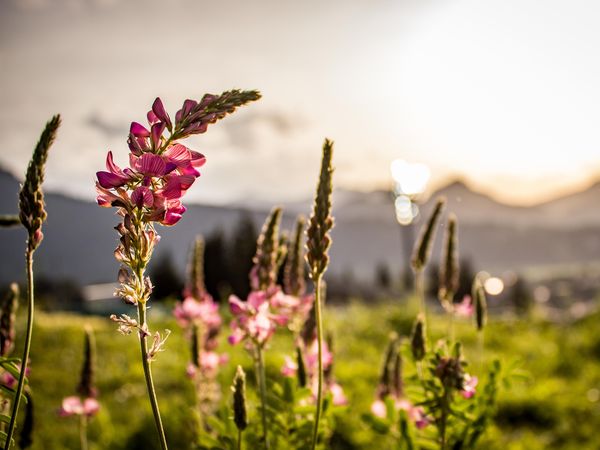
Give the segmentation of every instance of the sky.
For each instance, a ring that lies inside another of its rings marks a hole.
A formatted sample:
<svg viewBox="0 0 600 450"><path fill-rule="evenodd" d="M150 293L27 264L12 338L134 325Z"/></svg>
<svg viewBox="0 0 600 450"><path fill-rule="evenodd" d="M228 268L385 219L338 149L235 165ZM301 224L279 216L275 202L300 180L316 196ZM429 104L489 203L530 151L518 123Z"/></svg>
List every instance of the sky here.
<svg viewBox="0 0 600 450"><path fill-rule="evenodd" d="M390 163L396 158L427 165L431 171L430 190L456 177L504 202L530 204L585 187L600 176L600 31L600 5L593 1L477 0L306 0L301 2L277 0L224 0L217 2L197 0L0 0L0 165L17 174L24 173L32 148L47 118L60 111L64 122L48 162L47 187L92 200L95 171L102 170L108 149L122 166L127 162L126 136L130 121L142 121L154 98L159 95L172 115L186 98L200 98L205 92L218 93L233 88L261 90L263 98L209 128L207 133L190 139L187 144L208 157L201 178L187 194L191 200L216 204L293 200L311 196L316 180L323 138L335 140L335 183L342 188L365 190L391 187Z"/></svg>

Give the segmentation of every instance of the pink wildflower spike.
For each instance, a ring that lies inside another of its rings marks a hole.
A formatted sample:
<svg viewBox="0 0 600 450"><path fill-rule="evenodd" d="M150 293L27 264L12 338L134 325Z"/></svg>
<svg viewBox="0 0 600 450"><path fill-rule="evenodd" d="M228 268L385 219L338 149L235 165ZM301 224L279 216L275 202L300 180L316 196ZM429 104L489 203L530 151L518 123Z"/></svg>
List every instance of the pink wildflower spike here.
<svg viewBox="0 0 600 450"><path fill-rule="evenodd" d="M139 186L139 187L135 189L131 195L131 202L139 208L146 207L152 207L154 202L154 198L151 191L148 187L143 186Z"/></svg>
<svg viewBox="0 0 600 450"><path fill-rule="evenodd" d="M454 312L457 316L466 317L471 317L474 313L474 305L473 307L471 296L465 295L462 302L454 306Z"/></svg>
<svg viewBox="0 0 600 450"><path fill-rule="evenodd" d="M195 321L199 321L206 326L210 328L218 328L221 324L221 319L218 310L218 306L209 295L205 300L200 302L191 297L184 298L184 301L176 305L173 313L180 326L186 327Z"/></svg>
<svg viewBox="0 0 600 450"><path fill-rule="evenodd" d="M291 377L295 376L298 369L298 365L297 364L293 359L288 356L285 356L285 361L281 371L282 374L287 377Z"/></svg>
<svg viewBox="0 0 600 450"><path fill-rule="evenodd" d="M144 126L136 122L132 122L130 128L130 134L137 138L145 138L150 137L150 131L144 127Z"/></svg>
<svg viewBox="0 0 600 450"><path fill-rule="evenodd" d="M377 399L371 405L370 409L373 415L380 418L385 418L387 414L387 408L383 400Z"/></svg>
<svg viewBox="0 0 600 450"><path fill-rule="evenodd" d="M172 124L169 116L166 111L160 98L158 96L154 102L152 106L152 110L158 119L164 123L169 130L173 129L172 128Z"/></svg>
<svg viewBox="0 0 600 450"><path fill-rule="evenodd" d="M476 391L476 387L478 383L478 378L475 376L471 376L467 374L464 381L463 388L459 393L466 399L470 399L475 395Z"/></svg>

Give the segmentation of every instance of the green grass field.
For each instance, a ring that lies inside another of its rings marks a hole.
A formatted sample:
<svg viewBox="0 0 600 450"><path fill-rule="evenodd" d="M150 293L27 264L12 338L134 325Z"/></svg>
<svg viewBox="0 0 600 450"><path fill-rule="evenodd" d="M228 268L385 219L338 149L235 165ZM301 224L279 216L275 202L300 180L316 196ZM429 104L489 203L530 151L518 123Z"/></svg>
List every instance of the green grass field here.
<svg viewBox="0 0 600 450"><path fill-rule="evenodd" d="M485 359L500 358L504 367L513 367L528 376L514 379L510 387L501 388L495 424L487 433L480 447L487 449L597 449L600 435L600 315L596 314L568 325L553 324L541 319L522 321L509 317L492 317L486 332ZM30 382L35 402L35 427L33 448L43 450L79 448L77 418L59 418L57 413L63 397L73 394L78 381L82 355L84 324L90 324L95 330L98 354L97 383L100 391L101 413L92 420L89 430L91 449L157 449L156 433L146 395L136 336L121 336L112 322L104 318L62 314L37 313L31 359ZM392 448L373 433L360 420L361 413L368 411L373 398L383 351L390 330L406 336L410 330L415 311L401 302L385 302L370 306L356 303L344 308L329 308L326 315L327 327L335 339L335 375L346 391L351 404L336 411L336 428L331 448L361 449ZM153 329L170 328L173 332L164 351L153 366L159 401L171 449L188 449L195 435L193 414L194 392L185 372L189 351L181 331L174 320L151 309L150 322ZM236 364L242 364L248 372L252 371L251 361L241 346L233 348L224 341L228 330L224 328L220 349L230 354L230 363L221 370L220 378L225 398L229 400L229 387ZM291 339L283 332L277 336L267 355L267 372L270 380L278 377L284 354L292 352ZM478 373L478 357L475 335L470 322L458 322L457 337L465 343L467 357L475 362L470 371ZM432 315L432 336L441 336L446 326L443 317ZM258 420L258 416L252 408L250 420Z"/></svg>

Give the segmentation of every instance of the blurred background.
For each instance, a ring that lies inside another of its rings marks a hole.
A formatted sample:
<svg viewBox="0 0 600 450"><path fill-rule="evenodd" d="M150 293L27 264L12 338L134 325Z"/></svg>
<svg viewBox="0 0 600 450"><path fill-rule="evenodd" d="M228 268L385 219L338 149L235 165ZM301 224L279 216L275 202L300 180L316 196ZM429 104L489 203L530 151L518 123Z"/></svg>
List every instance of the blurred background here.
<svg viewBox="0 0 600 450"><path fill-rule="evenodd" d="M468 292L475 273L484 279L492 312L508 334L518 331L533 340L515 356L537 379L536 401L518 395L503 406L504 448L594 448L594 424L600 425L600 336L596 329L600 283L600 136L596 131L600 118L599 4L591 1L521 1L349 0L289 2L108 0L0 0L0 213L17 213L17 192L34 144L47 118L60 112L64 120L48 162L45 186L48 214L44 242L36 254L37 291L41 310L105 315L124 307L112 297L118 266L114 258L116 216L95 205L95 172L103 169L108 149L121 167L127 160L127 132L131 121L142 121L155 96L160 96L172 116L185 99L235 88L261 90L263 98L210 127L206 134L191 138L186 144L208 157L200 179L186 195L188 210L176 228L159 228L162 237L150 269L156 288L154 301L166 300L165 311L181 293L189 244L199 232L206 238L206 282L212 294L223 301L232 292L244 297L249 290L247 276L258 231L272 204L284 206L284 226L290 230L297 214L309 215L323 137L335 140L334 213L336 222L328 276L329 303L340 306L338 319L352 309L376 304L383 314L413 292L409 258L415 237L438 196L444 196L458 218L462 280L457 302ZM25 278L23 259L25 232L17 229L0 233L0 287ZM427 279L431 297L435 297L440 250L437 244ZM48 330L72 322L46 317ZM571 402L555 397L572 391L569 382L578 386ZM588 428L578 428L581 417L588 421ZM566 363L564 355L580 358ZM567 333L574 341L560 341Z"/></svg>

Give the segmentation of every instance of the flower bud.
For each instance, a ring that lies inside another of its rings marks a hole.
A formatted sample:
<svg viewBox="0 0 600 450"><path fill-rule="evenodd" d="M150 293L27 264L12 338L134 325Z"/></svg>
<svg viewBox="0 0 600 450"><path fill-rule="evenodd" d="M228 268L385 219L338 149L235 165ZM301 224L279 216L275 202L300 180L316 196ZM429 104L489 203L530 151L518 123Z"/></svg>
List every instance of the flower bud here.
<svg viewBox="0 0 600 450"><path fill-rule="evenodd" d="M485 291L481 282L478 277L475 277L472 287L472 297L474 302L475 308L475 323L477 330L482 330L487 322L487 303L486 298Z"/></svg>
<svg viewBox="0 0 600 450"><path fill-rule="evenodd" d="M415 361L421 361L425 357L426 351L425 324L423 315L419 314L413 326L411 338L411 349L413 357Z"/></svg>
<svg viewBox="0 0 600 450"><path fill-rule="evenodd" d="M454 296L458 289L459 285L459 266L458 255L457 232L457 219L452 213L448 220L446 229L444 251L439 274L439 287L438 296L443 306L447 309L452 307Z"/></svg>
<svg viewBox="0 0 600 450"><path fill-rule="evenodd" d="M435 237L436 231L436 226L442 211L445 204L445 198L438 198L434 209L429 218L428 222L422 227L420 236L415 245L412 258L412 267L415 272L422 271L428 262Z"/></svg>
<svg viewBox="0 0 600 450"><path fill-rule="evenodd" d="M245 374L241 366L238 365L234 379L232 388L233 394L233 402L234 422L238 430L243 431L248 425L246 400L245 385Z"/></svg>
<svg viewBox="0 0 600 450"><path fill-rule="evenodd" d="M97 395L97 390L94 383L96 359L95 352L95 342L92 330L87 326L85 330L84 351L84 357L79 384L76 391L84 398L95 398Z"/></svg>
<svg viewBox="0 0 600 450"><path fill-rule="evenodd" d="M291 242L284 270L284 292L289 295L297 296L298 297L303 295L306 289L305 282L305 265L302 244L302 240L305 224L305 220L303 216L299 216L297 220L293 241Z"/></svg>

